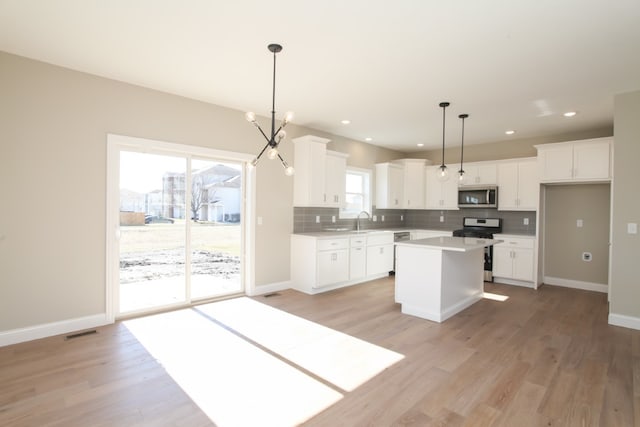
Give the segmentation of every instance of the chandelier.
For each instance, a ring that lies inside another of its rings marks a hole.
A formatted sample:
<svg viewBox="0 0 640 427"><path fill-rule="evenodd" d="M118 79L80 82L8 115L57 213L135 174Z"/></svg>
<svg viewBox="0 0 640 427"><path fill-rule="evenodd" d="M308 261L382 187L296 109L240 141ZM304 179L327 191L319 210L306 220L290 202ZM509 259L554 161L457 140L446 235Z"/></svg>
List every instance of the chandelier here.
<svg viewBox="0 0 640 427"><path fill-rule="evenodd" d="M278 150L279 145L286 135L284 128L293 118L293 112L287 112L281 124L276 131L275 120L275 93L276 71L276 54L282 50L282 46L278 44L268 44L268 50L273 53L273 81L272 100L271 123L271 131L268 137L256 120L256 116L254 112L247 112L245 115L246 120L252 123L260 132L263 135L267 142L256 158L249 165L255 167L261 157L266 151L267 158L272 159L278 158L281 162L285 173L288 177L294 174L294 168L285 161Z"/></svg>

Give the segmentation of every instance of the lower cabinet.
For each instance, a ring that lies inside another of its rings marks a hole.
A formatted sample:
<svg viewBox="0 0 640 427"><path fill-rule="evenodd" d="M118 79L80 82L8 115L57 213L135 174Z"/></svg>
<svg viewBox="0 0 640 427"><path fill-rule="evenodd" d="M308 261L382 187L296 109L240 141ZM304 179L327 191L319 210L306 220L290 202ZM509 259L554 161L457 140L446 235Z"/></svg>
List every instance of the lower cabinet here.
<svg viewBox="0 0 640 427"><path fill-rule="evenodd" d="M531 237L514 237L495 234L493 238L503 240L503 242L493 246L493 271L494 281L501 282L501 279L510 279L515 281L534 282L534 250L535 238Z"/></svg>
<svg viewBox="0 0 640 427"><path fill-rule="evenodd" d="M383 276L393 269L393 233L389 232L369 233L365 236L352 236L346 235L333 238L295 234L291 236L291 283L292 288L311 294L350 285Z"/></svg>

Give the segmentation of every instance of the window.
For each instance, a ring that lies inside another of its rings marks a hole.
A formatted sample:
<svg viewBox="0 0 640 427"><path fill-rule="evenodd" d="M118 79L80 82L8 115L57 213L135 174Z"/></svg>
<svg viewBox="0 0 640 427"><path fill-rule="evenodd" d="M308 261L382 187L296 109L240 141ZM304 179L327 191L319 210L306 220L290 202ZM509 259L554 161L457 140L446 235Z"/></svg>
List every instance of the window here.
<svg viewBox="0 0 640 427"><path fill-rule="evenodd" d="M347 168L346 177L346 187L345 192L346 206L340 209L340 218L356 218L361 211L366 211L371 213L371 171L367 169L353 168Z"/></svg>

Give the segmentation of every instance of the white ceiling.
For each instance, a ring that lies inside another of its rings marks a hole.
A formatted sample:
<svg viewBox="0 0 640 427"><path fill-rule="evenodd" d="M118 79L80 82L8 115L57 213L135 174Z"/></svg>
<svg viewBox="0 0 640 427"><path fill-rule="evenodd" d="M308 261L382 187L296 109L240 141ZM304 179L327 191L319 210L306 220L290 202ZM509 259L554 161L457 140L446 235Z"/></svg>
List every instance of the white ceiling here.
<svg viewBox="0 0 640 427"><path fill-rule="evenodd" d="M281 118L288 109L296 113L295 123L362 141L373 137L372 143L408 152L439 147L442 142L442 111L438 106L440 101L452 102L447 111L447 146L460 144L460 113L469 113L465 126L465 144L558 135L601 128L613 125L613 95L640 89L640 0L313 0L239 1L225 0L0 0L0 50L90 73L245 111L249 109L267 117L271 106L272 55L266 45L278 42L284 46L277 58L276 118ZM566 111L577 110L579 115L569 119L561 115ZM503 134L508 128L517 130L513 137ZM341 119L351 119L350 125L340 124Z"/></svg>

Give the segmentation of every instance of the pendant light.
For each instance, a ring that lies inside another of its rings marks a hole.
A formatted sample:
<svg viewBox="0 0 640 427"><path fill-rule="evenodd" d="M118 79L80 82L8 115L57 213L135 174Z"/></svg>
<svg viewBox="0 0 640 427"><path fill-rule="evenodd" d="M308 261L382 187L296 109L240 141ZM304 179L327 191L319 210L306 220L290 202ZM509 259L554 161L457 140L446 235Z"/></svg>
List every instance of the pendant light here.
<svg viewBox="0 0 640 427"><path fill-rule="evenodd" d="M443 109L443 131L442 136L443 134L442 147L442 161L438 173L437 177L440 182L446 182L449 178L449 172L447 167L444 162L445 142L445 118L446 108L451 104L448 102L442 102L438 105Z"/></svg>
<svg viewBox="0 0 640 427"><path fill-rule="evenodd" d="M280 160L286 175L290 176L294 174L294 168L285 161L278 150L279 144L286 135L284 128L293 118L293 112L287 112L277 131L275 127L275 93L276 71L276 54L282 50L282 46L278 44L268 44L268 50L273 53L273 79L272 100L271 123L271 131L268 137L256 121L255 113L248 111L245 115L246 120L252 123L266 139L267 143L256 158L249 165L254 168L263 154L267 150L267 158L272 160L276 158Z"/></svg>
<svg viewBox="0 0 640 427"><path fill-rule="evenodd" d="M458 172L459 176L459 181L463 181L465 172L463 168L463 163L464 141L464 125L465 119L469 117L469 115L467 114L460 114L458 117L463 120L462 121L462 128L461 147L460 168Z"/></svg>

